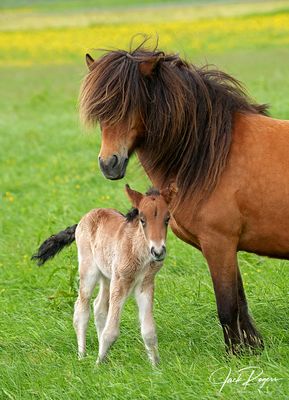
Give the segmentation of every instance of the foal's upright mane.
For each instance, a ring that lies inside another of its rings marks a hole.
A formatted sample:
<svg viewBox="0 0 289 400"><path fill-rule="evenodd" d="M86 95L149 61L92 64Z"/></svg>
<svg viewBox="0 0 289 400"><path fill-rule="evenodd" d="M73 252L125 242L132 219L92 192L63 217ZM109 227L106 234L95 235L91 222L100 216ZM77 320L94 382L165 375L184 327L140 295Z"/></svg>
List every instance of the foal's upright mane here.
<svg viewBox="0 0 289 400"><path fill-rule="evenodd" d="M157 50L152 51L141 47L129 52L122 50L108 51L92 64L91 70L85 78L80 92L80 112L85 123L92 124L100 121L114 125L124 121L130 122L136 116L140 117L145 129L145 138L141 145L149 156L145 167L151 170L157 169L162 175L164 180L174 179L181 197L190 194L202 198L211 193L215 187L226 164L231 143L233 114L237 112L242 113L267 114L267 106L254 103L247 95L240 82L229 75L207 65L200 68L182 59L176 54L169 55Z"/></svg>

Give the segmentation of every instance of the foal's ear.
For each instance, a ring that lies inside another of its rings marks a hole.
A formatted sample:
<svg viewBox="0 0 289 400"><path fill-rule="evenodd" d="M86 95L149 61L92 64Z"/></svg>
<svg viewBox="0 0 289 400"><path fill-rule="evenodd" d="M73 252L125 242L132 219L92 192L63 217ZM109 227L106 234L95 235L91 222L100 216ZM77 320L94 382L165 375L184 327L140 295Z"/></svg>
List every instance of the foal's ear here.
<svg viewBox="0 0 289 400"><path fill-rule="evenodd" d="M86 57L86 62L87 66L90 71L93 69L93 64L95 60L87 53L85 59Z"/></svg>
<svg viewBox="0 0 289 400"><path fill-rule="evenodd" d="M141 193L130 188L130 187L127 183L125 187L126 193L127 195L133 206L133 207L138 208L141 200L142 200L143 196Z"/></svg>
<svg viewBox="0 0 289 400"><path fill-rule="evenodd" d="M170 183L169 186L161 190L160 191L161 196L163 197L168 205L171 203L173 196L179 191L174 183Z"/></svg>
<svg viewBox="0 0 289 400"><path fill-rule="evenodd" d="M152 57L152 58L145 61L139 63L139 70L142 75L147 77L150 76L151 76L159 61L159 58L157 57Z"/></svg>

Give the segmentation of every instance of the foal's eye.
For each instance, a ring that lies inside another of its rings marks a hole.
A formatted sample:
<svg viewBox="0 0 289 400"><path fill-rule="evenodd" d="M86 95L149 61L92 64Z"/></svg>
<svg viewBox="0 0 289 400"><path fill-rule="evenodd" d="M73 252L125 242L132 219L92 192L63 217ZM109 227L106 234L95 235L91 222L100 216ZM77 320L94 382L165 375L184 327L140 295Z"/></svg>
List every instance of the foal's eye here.
<svg viewBox="0 0 289 400"><path fill-rule="evenodd" d="M141 216L140 221L143 226L145 226L146 222L144 218L143 219Z"/></svg>

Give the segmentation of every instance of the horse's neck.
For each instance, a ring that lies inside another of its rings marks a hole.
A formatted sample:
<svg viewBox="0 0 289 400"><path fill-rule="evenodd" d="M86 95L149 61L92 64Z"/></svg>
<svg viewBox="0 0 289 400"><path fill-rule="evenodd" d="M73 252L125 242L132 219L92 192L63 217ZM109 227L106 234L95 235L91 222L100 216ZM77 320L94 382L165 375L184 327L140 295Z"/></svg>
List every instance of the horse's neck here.
<svg viewBox="0 0 289 400"><path fill-rule="evenodd" d="M150 159L150 155L144 150L139 148L136 152L139 160L141 164L144 169L146 174L149 178L153 184L153 186L157 188L161 188L164 184L161 178L161 173L157 170L150 171L148 167Z"/></svg>

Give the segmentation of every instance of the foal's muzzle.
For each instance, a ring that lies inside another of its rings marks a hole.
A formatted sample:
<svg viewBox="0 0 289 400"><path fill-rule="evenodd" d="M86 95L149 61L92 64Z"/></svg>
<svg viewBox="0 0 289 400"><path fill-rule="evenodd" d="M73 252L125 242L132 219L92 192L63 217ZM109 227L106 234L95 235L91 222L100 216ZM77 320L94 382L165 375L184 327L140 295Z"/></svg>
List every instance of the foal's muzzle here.
<svg viewBox="0 0 289 400"><path fill-rule="evenodd" d="M166 255L166 248L164 245L160 248L156 249L156 247L151 247L151 254L154 260L156 261L160 261L164 260L164 259Z"/></svg>
<svg viewBox="0 0 289 400"><path fill-rule="evenodd" d="M126 169L128 162L128 158L114 154L110 157L106 159L105 160L100 157L99 158L99 165L102 172L105 177L106 178L112 180L122 179L125 175Z"/></svg>

